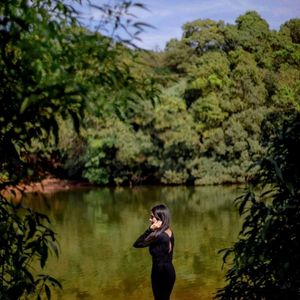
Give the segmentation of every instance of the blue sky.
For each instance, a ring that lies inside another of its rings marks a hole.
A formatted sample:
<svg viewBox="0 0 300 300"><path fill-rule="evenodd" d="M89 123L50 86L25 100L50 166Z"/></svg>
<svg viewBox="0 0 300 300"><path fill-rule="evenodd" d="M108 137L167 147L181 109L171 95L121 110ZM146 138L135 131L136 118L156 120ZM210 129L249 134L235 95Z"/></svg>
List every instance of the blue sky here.
<svg viewBox="0 0 300 300"><path fill-rule="evenodd" d="M204 19L209 18L215 20L221 20L233 24L237 17L249 10L255 10L267 21L271 29L278 30L281 24L292 18L300 18L300 0L186 0L140 0L132 2L140 2L147 6L149 11L138 9L133 12L137 15L137 20L153 25L155 29L148 29L140 35L142 42L136 42L137 45L146 49L164 48L166 42L172 38L181 38L182 32L181 28L184 23L199 19ZM90 11L90 14L96 17L99 12ZM94 3L103 2L94 0Z"/></svg>

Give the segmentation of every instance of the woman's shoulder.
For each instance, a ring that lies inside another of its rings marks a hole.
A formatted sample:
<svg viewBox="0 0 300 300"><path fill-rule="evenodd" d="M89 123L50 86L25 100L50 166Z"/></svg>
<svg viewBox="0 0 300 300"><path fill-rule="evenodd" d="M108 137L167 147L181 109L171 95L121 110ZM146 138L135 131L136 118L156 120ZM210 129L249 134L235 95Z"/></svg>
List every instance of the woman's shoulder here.
<svg viewBox="0 0 300 300"><path fill-rule="evenodd" d="M161 239L164 239L165 241L165 239L169 240L169 239L173 238L173 233L170 229L170 231L163 231L157 236Z"/></svg>
<svg viewBox="0 0 300 300"><path fill-rule="evenodd" d="M173 237L173 232L169 227L168 229L163 232L170 238Z"/></svg>

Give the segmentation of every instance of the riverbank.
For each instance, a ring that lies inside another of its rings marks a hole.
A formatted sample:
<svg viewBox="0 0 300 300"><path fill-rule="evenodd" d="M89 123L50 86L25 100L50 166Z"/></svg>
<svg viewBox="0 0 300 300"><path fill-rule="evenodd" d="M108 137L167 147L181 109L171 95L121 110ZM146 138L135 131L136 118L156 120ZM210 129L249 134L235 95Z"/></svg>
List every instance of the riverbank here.
<svg viewBox="0 0 300 300"><path fill-rule="evenodd" d="M47 178L37 183L32 183L28 185L25 186L25 192L30 193L34 192L43 193L52 193L54 192L67 190L74 189L84 188L93 186L91 183L79 181L65 179L53 178Z"/></svg>
<svg viewBox="0 0 300 300"><path fill-rule="evenodd" d="M47 194L54 193L60 191L64 191L78 189L88 188L94 186L91 183L87 182L72 180L49 177L50 178L46 178L39 182L33 182L29 184L21 183L16 186L8 186L4 189L0 191L1 195L2 195L6 198L13 198L18 201L22 196L23 193L38 193Z"/></svg>

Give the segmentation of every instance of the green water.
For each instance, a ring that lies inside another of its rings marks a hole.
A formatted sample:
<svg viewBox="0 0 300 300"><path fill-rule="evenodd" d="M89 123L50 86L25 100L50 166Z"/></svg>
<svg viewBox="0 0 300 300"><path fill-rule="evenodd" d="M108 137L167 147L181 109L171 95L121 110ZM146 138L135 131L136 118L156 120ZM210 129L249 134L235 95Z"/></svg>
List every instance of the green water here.
<svg viewBox="0 0 300 300"><path fill-rule="evenodd" d="M58 260L54 257L50 258L46 271L60 280L64 288L62 292L55 293L53 299L139 300L152 299L152 294L150 281L151 259L147 249L136 249L132 247L133 241L149 226L149 208L158 203L164 203L168 205L172 213L172 227L175 237L174 261L177 277L171 300L212 299L216 288L223 285L224 270L221 270L222 262L222 256L216 252L220 249L230 246L237 236L241 222L233 203L233 199L240 193L234 187L137 187L135 188L103 188L75 191L61 192L41 197L30 195L25 202L28 206L45 213L51 218L54 229L58 234L61 250L61 254Z"/></svg>

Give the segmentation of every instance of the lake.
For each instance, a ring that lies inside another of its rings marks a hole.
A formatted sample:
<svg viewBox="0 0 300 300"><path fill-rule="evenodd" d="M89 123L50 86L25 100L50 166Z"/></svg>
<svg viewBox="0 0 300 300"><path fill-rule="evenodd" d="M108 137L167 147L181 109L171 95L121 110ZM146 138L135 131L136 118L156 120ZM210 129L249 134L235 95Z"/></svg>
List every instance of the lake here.
<svg viewBox="0 0 300 300"><path fill-rule="evenodd" d="M136 249L131 246L137 238L149 225L150 208L156 204L163 203L168 205L172 214L172 228L175 236L174 263L177 278L172 295L171 300L212 299L217 288L223 286L225 270L222 270L222 254L218 254L219 250L230 246L236 239L241 226L241 220L234 205L233 201L241 192L235 187L214 186L206 187L149 187L122 188L98 188L61 192L43 196L30 194L26 196L25 204L40 212L46 213L52 221L52 226L57 233L61 251L59 259L53 256L49 259L46 272L58 279L63 285L63 291L53 294L53 299L124 300L152 300L152 295L150 279L151 265L151 258L147 249Z"/></svg>

